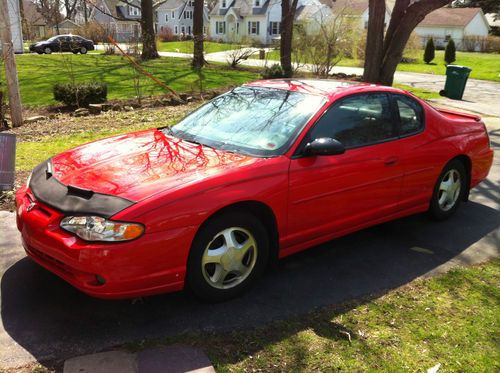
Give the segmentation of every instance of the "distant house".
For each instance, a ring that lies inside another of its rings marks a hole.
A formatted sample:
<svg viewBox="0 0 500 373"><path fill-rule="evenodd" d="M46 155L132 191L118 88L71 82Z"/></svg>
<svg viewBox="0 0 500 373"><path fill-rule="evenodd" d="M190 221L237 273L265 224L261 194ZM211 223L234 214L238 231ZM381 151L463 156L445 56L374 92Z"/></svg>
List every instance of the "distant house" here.
<svg viewBox="0 0 500 373"><path fill-rule="evenodd" d="M262 44L269 44L275 39L280 38L281 28L281 5L280 1L274 0L218 0L215 6L210 13L210 34L212 38L219 39L226 42L233 41L243 38L248 38ZM299 0L296 15L296 19L300 21L313 21L315 16L323 16L330 11L326 5L321 4L319 0Z"/></svg>
<svg viewBox="0 0 500 373"><path fill-rule="evenodd" d="M95 4L92 8L88 17L89 22L96 22L111 36L118 42L124 42L133 40L137 40L140 36L140 25L139 20L141 19L140 0L131 0L126 3L119 0L95 0ZM77 19L80 20L83 18L81 14L77 14Z"/></svg>
<svg viewBox="0 0 500 373"><path fill-rule="evenodd" d="M48 36L48 26L46 21L42 15L38 11L35 4L30 0L23 0L23 5L24 17L26 21L26 27L23 31L23 36L25 40L42 39Z"/></svg>
<svg viewBox="0 0 500 373"><path fill-rule="evenodd" d="M168 0L156 9L156 32L160 33L163 28L170 28L175 35L192 35L193 31L193 22L194 0ZM204 33L208 34L209 23L208 8L204 7Z"/></svg>
<svg viewBox="0 0 500 373"><path fill-rule="evenodd" d="M481 38L485 38L488 34L490 29L486 17L480 8L440 8L427 15L423 21L416 27L415 31L421 38L424 46L428 39L432 37L437 48L444 48L449 40L453 39L456 45L457 50L464 50L471 49L470 43L474 43L472 49L478 51L482 48Z"/></svg>
<svg viewBox="0 0 500 373"><path fill-rule="evenodd" d="M68 19L66 19L61 22L55 26L53 28L54 33L63 34L78 34L78 30L80 29L80 26L74 22Z"/></svg>
<svg viewBox="0 0 500 373"><path fill-rule="evenodd" d="M23 53L23 42L21 21L20 14L19 5L19 1L7 1L8 11L8 20L10 24L11 31L14 50L15 53ZM3 43L0 43L0 50L2 50Z"/></svg>
<svg viewBox="0 0 500 373"><path fill-rule="evenodd" d="M368 28L369 10L369 4L368 0L322 0L323 3L328 4L331 8L334 14L342 14L346 17L351 19L354 23L358 23L359 28L365 30ZM390 9L390 5L386 1L385 22L386 27L389 23L391 15Z"/></svg>

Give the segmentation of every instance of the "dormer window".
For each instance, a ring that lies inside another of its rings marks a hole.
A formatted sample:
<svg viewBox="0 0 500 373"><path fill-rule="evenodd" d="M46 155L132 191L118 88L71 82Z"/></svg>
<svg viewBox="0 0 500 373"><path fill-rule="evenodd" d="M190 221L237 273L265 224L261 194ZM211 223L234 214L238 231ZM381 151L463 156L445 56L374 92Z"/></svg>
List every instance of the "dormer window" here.
<svg viewBox="0 0 500 373"><path fill-rule="evenodd" d="M227 0L221 0L221 6L222 8L226 8L227 6Z"/></svg>
<svg viewBox="0 0 500 373"><path fill-rule="evenodd" d="M140 16L141 14L140 9L134 6L130 6L129 4L128 8L128 12L129 16Z"/></svg>
<svg viewBox="0 0 500 373"><path fill-rule="evenodd" d="M254 7L260 7L261 0L254 0Z"/></svg>

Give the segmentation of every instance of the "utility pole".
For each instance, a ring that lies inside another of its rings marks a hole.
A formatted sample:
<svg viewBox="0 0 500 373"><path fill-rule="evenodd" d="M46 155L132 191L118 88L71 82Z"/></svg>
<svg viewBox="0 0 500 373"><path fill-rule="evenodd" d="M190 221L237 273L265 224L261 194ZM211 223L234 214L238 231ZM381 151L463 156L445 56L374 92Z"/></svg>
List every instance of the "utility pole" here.
<svg viewBox="0 0 500 373"><path fill-rule="evenodd" d="M22 116L22 110L18 78L12 38L7 0L0 0L0 14L3 14L0 18L0 37L2 44L2 50L5 63L5 72L9 97L9 103L13 128L21 125L23 121Z"/></svg>

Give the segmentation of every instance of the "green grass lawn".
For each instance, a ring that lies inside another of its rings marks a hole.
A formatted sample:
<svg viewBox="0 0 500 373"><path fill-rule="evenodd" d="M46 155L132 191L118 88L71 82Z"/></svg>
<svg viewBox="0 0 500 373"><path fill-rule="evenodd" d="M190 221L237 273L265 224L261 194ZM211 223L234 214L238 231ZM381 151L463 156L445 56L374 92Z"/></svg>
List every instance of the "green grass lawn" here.
<svg viewBox="0 0 500 373"><path fill-rule="evenodd" d="M472 70L470 78L485 80L500 81L500 54L486 53L460 52L457 51L455 64L470 67ZM446 68L444 60L444 51L436 51L436 56L431 64L424 63L422 59L423 51L417 63L399 63L397 70L400 71L413 72L444 75L446 72ZM343 58L337 66L356 67L363 67L363 60ZM268 53L268 60L279 60L279 51L272 51ZM251 58L257 58L256 56Z"/></svg>
<svg viewBox="0 0 500 373"><path fill-rule="evenodd" d="M58 54L48 55L17 55L18 72L23 105L36 106L54 104L52 88L55 83L70 82L72 75L76 81L102 81L108 83L108 99L123 99L136 97L133 78L136 74L127 60L119 56ZM199 91L199 77L190 67L190 61L176 58L162 58L144 63L144 68L160 80L178 92ZM212 64L203 70L204 79L203 88L210 89L241 84L250 80L259 79L259 74L247 71L232 70L225 67ZM157 95L165 93L163 89L147 78L141 75L142 96Z"/></svg>
<svg viewBox="0 0 500 373"><path fill-rule="evenodd" d="M193 53L193 41L175 41L171 42L158 42L158 50L164 52L172 52L189 53L189 54ZM224 51L233 49L233 46L231 44L206 41L204 43L204 51L206 54L211 53Z"/></svg>
<svg viewBox="0 0 500 373"><path fill-rule="evenodd" d="M154 346L175 343L189 344L205 350L218 372L424 372L440 363L440 372L498 372L500 368L499 338L500 334L500 262L496 261L481 266L457 269L436 278L416 281L383 295L335 307L326 307L293 319L280 321L254 330L214 333L192 334L156 340L147 340L127 346L132 350L138 350Z"/></svg>

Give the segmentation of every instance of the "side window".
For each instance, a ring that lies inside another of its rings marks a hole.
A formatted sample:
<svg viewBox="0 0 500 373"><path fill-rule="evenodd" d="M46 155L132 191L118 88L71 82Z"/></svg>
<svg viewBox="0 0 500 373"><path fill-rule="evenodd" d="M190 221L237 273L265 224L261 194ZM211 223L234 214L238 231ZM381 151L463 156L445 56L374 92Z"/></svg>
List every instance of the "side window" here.
<svg viewBox="0 0 500 373"><path fill-rule="evenodd" d="M386 94L361 94L348 97L335 104L323 115L310 132L310 140L322 137L329 137L337 139L347 148L357 147L371 144L387 140L396 137L389 99Z"/></svg>
<svg viewBox="0 0 500 373"><path fill-rule="evenodd" d="M421 106L416 102L410 98L405 96L399 95L395 95L395 99L396 101L400 119L401 127L400 132L400 136L405 136L417 133L423 129L424 125L423 110Z"/></svg>

